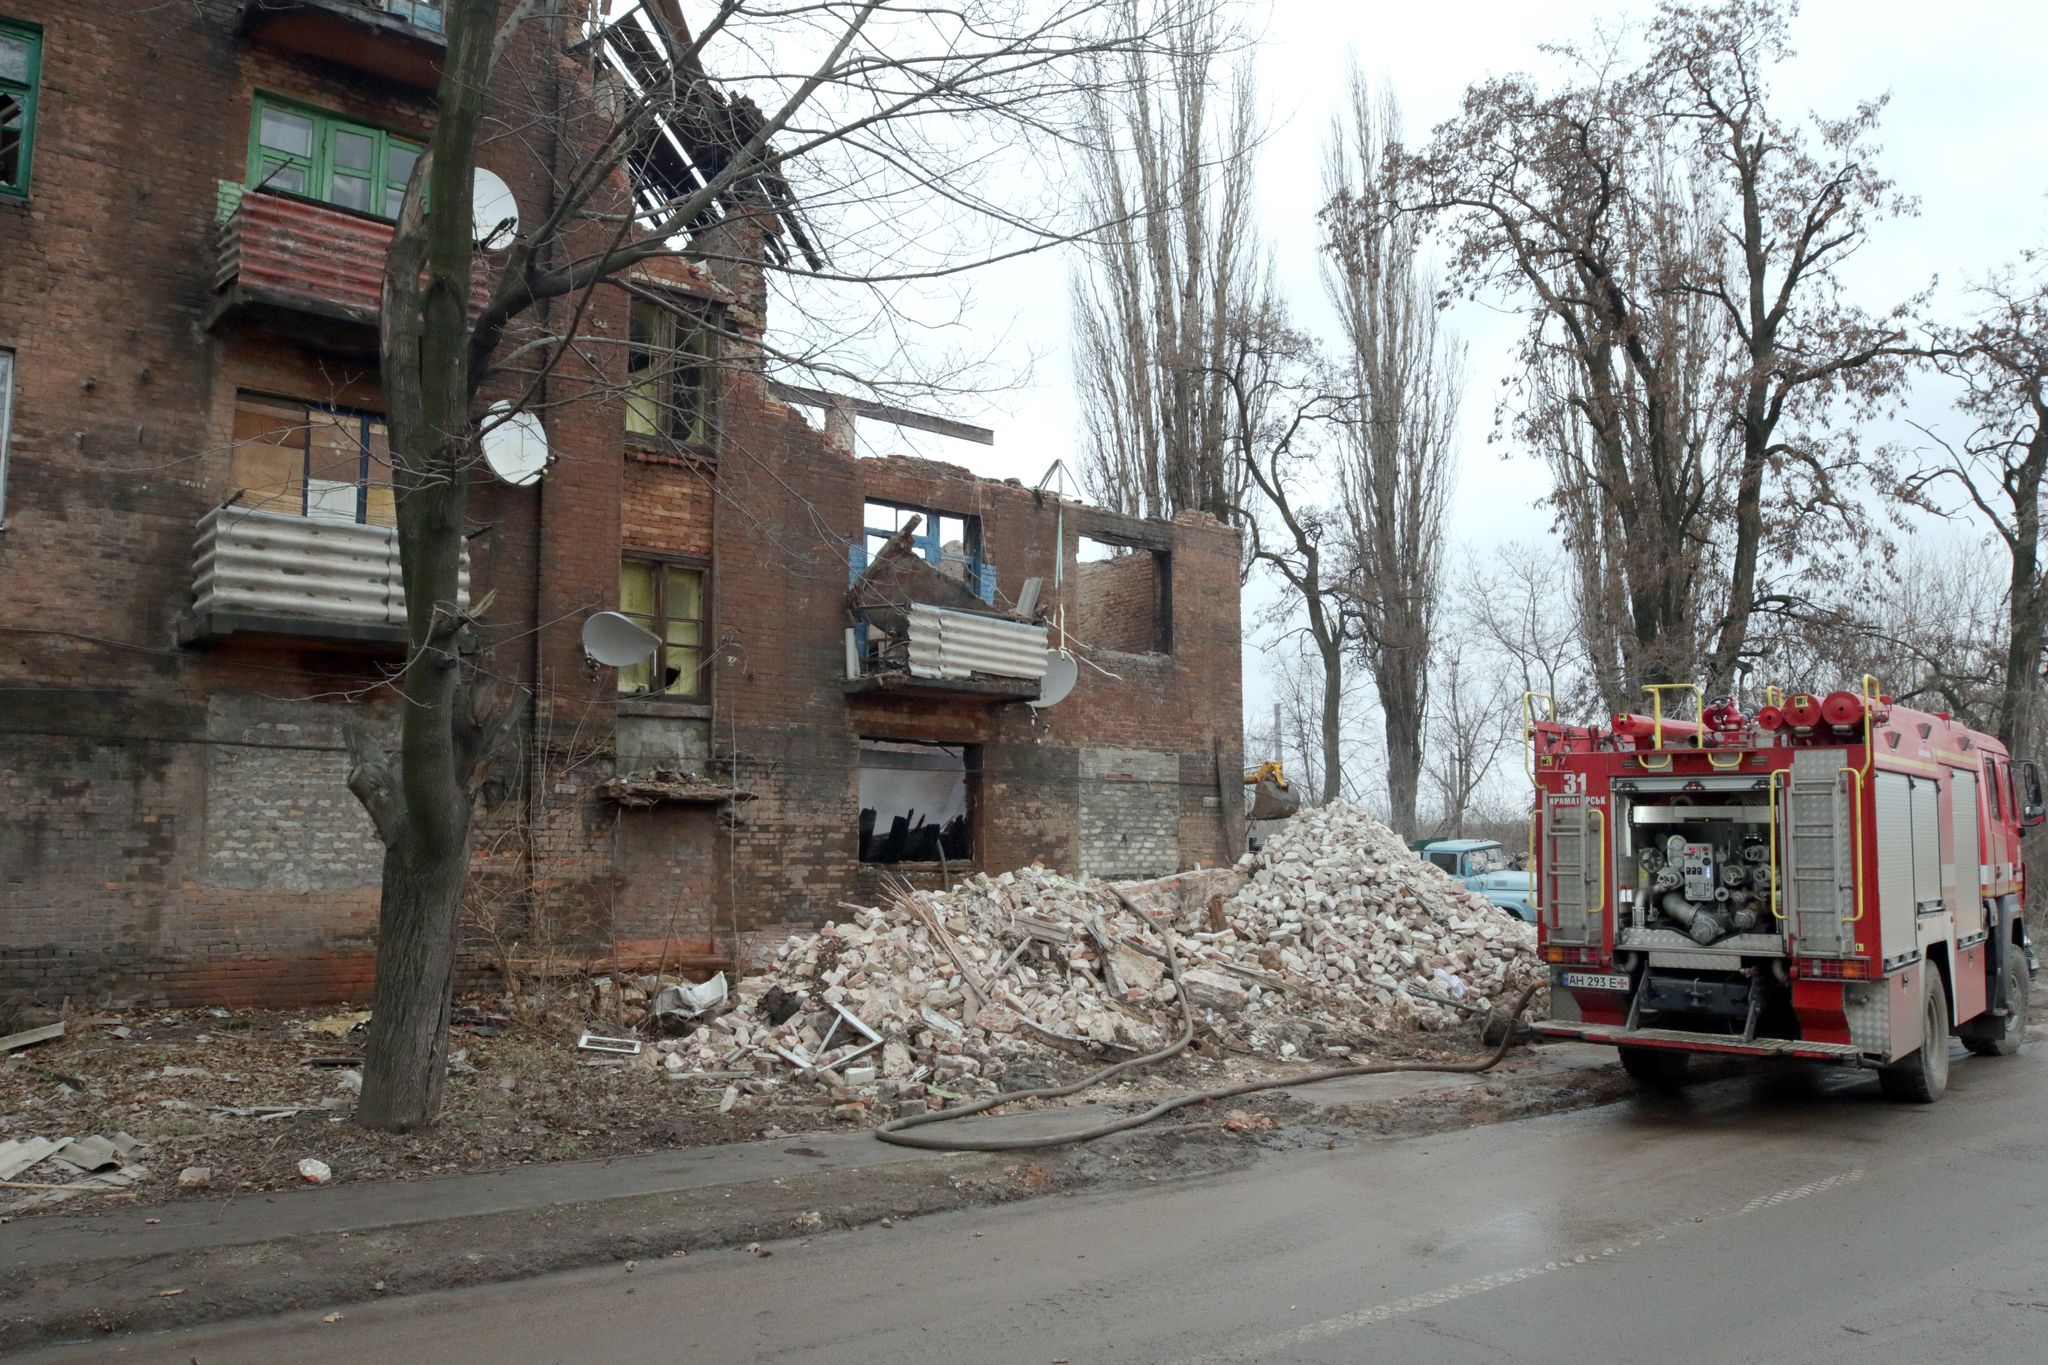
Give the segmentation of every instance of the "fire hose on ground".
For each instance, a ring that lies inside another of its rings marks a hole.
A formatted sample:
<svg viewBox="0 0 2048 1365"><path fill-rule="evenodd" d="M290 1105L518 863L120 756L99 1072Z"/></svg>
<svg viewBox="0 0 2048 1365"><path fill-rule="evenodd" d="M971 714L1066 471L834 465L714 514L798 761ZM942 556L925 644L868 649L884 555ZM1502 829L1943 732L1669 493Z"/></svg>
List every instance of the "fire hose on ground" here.
<svg viewBox="0 0 2048 1365"><path fill-rule="evenodd" d="M1181 1094L1141 1112L1072 1133L1026 1137L950 1137L913 1134L912 1129L969 1118L1002 1105L1026 1101L1064 1098L1106 1083L1129 1071L1168 1060L1192 1045L1197 1024L1194 1008L1182 976L1173 932L1163 933L1167 963L1178 996L1183 1025L1179 1039L1155 1051L1118 1062L1069 1084L1001 1093L966 1105L893 1119L872 1131L884 1143L927 1150L988 1153L1045 1149L1089 1141L1141 1127L1179 1109L1267 1090L1286 1089L1346 1078L1405 1072L1475 1074L1490 1070L1504 1058L1515 1037L1514 1024L1545 981L1540 977L1523 989L1506 1016L1499 1041L1484 1057L1468 1062L1387 1062L1355 1064L1282 1078L1263 1080Z"/></svg>

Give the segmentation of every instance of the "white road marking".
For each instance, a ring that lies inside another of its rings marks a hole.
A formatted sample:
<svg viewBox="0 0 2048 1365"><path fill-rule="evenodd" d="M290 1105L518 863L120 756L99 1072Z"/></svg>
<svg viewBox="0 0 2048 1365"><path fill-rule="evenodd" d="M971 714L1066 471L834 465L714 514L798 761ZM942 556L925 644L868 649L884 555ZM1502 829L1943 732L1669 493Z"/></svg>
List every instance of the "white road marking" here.
<svg viewBox="0 0 2048 1365"><path fill-rule="evenodd" d="M1864 1177L1865 1171L1859 1168L1759 1196L1739 1207L1678 1218L1621 1241L1568 1258L1525 1266L1463 1281L1368 1308L1330 1317L1237 1344L1220 1353L1190 1358L1182 1365L1212 1365L1246 1358L1261 1359L1283 1351L1522 1282L1550 1273L1603 1262L1686 1229L1752 1214L1855 1183Z"/></svg>

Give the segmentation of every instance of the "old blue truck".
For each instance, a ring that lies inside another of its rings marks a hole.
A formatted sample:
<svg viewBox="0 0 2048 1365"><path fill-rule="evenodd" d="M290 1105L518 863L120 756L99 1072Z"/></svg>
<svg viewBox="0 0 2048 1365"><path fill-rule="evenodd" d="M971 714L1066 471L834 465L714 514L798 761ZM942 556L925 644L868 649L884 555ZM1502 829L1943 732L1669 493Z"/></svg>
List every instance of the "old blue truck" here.
<svg viewBox="0 0 2048 1365"><path fill-rule="evenodd" d="M1423 858L1459 879L1470 889L1525 921L1534 923L1535 917L1532 873L1511 867L1502 844L1496 840L1474 839L1443 839L1424 842L1418 851Z"/></svg>

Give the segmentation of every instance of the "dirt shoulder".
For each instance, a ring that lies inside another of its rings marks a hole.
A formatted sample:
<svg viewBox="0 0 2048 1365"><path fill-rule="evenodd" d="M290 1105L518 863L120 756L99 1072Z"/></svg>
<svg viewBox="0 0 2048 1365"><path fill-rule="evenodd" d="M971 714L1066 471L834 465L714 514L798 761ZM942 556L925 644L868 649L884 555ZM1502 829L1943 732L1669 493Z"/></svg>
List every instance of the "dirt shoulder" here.
<svg viewBox="0 0 2048 1365"><path fill-rule="evenodd" d="M484 1180L419 1182L416 1207L390 1225L300 1229L287 1236L252 1236L152 1252L149 1207L101 1208L96 1219L64 1218L73 1235L41 1242L69 1249L57 1258L36 1255L35 1229L59 1226L42 1218L5 1231L23 1233L0 1275L0 1352L35 1344L304 1308L324 1312L366 1299L524 1277L581 1266L696 1253L1024 1198L1218 1174L1243 1167L1268 1153L1342 1146L1382 1136L1405 1136L1601 1103L1623 1092L1613 1068L1557 1069L1519 1053L1505 1070L1432 1090L1329 1106L1287 1091L1189 1111L1188 1118L1082 1147L1058 1149L1029 1158L973 1155L919 1156L756 1179L480 1213L461 1212L446 1192ZM769 1148L824 1165L828 1153L798 1137ZM292 1200L302 1210L330 1197L328 1190L240 1197ZM1123 1093L1102 1106L1112 1112L1140 1106L1151 1097ZM545 1174L509 1171L497 1183ZM448 1217L433 1217L437 1200L452 1208Z"/></svg>

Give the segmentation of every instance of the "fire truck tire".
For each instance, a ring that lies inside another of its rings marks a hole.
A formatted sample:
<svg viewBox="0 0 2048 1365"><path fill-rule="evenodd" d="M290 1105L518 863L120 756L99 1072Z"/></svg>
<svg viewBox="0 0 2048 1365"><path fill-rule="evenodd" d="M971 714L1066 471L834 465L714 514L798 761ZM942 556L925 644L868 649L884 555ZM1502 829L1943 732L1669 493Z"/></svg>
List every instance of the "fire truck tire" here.
<svg viewBox="0 0 2048 1365"><path fill-rule="evenodd" d="M1622 1046L1618 1049L1621 1065L1626 1073L1640 1089L1653 1092L1666 1092L1678 1089L1683 1084L1689 1068L1690 1055L1683 1051L1666 1049Z"/></svg>
<svg viewBox="0 0 2048 1365"><path fill-rule="evenodd" d="M2006 953L2006 995L2010 1009L2004 1018L1983 1020L1985 1028L1974 1036L1964 1036L1965 1047L1972 1053L1983 1056L2009 1056L2018 1052L2024 1039L2030 992L2030 977L2024 957L2016 945L2008 945Z"/></svg>
<svg viewBox="0 0 2048 1365"><path fill-rule="evenodd" d="M1946 1089L1949 1071L1949 1013L1945 991L1939 974L1929 970L1924 1005L1923 1046L1879 1071L1881 1090L1893 1102L1930 1104L1939 1099Z"/></svg>

